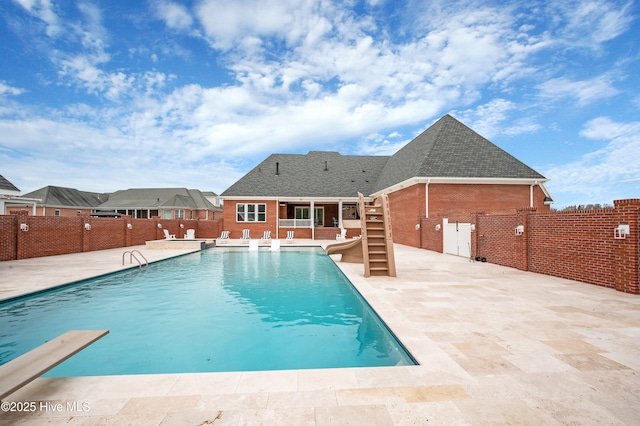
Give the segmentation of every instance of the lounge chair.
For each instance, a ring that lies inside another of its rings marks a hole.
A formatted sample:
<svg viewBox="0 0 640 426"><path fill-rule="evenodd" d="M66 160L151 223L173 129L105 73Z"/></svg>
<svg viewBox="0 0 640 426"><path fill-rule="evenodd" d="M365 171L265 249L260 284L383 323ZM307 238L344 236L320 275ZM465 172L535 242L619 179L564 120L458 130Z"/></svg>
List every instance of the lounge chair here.
<svg viewBox="0 0 640 426"><path fill-rule="evenodd" d="M271 241L271 231L264 231L263 237L259 240L262 242L267 243L270 241Z"/></svg>
<svg viewBox="0 0 640 426"><path fill-rule="evenodd" d="M336 240L345 240L346 238L346 234L347 230L345 228L341 228L341 232L340 234L336 234Z"/></svg>
<svg viewBox="0 0 640 426"><path fill-rule="evenodd" d="M280 249L280 245L281 241L279 239L275 239L271 241L271 244L270 251L279 251Z"/></svg>
<svg viewBox="0 0 640 426"><path fill-rule="evenodd" d="M250 230L248 229L243 229L242 234L241 242L246 243L248 243L250 239Z"/></svg>
<svg viewBox="0 0 640 426"><path fill-rule="evenodd" d="M287 235L286 240L287 243L293 243L294 241L294 231L287 231Z"/></svg>
<svg viewBox="0 0 640 426"><path fill-rule="evenodd" d="M257 240L249 240L249 251L258 251L259 245L259 241Z"/></svg>
<svg viewBox="0 0 640 426"><path fill-rule="evenodd" d="M184 237L184 239L192 240L195 239L195 230L193 229L187 229L186 233Z"/></svg>
<svg viewBox="0 0 640 426"><path fill-rule="evenodd" d="M175 234L169 234L169 231L165 229L163 229L164 235L165 235L165 239L168 240L176 239L176 238Z"/></svg>
<svg viewBox="0 0 640 426"><path fill-rule="evenodd" d="M219 238L216 239L216 243L219 244L225 244L229 241L229 237L230 231L222 231L222 232Z"/></svg>

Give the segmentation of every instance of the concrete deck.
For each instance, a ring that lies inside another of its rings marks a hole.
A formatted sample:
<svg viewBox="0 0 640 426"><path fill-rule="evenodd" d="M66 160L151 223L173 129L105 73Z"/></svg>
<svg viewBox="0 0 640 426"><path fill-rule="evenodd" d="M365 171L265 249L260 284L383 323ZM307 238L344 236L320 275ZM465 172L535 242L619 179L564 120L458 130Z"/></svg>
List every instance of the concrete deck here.
<svg viewBox="0 0 640 426"><path fill-rule="evenodd" d="M40 378L8 397L7 401L36 402L35 412L0 412L0 424L40 424L47 422L64 424L227 425L295 425L580 424L636 425L640 422L640 298L600 287L483 263L472 263L467 259L396 245L397 278L379 277L364 278L362 264L337 264L422 365L402 367L93 377ZM105 273L106 263L119 270L122 250L0 263L0 289L2 297L24 287L32 288L84 278L88 275ZM154 250L158 254L168 255L167 250ZM141 249L150 258L152 251Z"/></svg>

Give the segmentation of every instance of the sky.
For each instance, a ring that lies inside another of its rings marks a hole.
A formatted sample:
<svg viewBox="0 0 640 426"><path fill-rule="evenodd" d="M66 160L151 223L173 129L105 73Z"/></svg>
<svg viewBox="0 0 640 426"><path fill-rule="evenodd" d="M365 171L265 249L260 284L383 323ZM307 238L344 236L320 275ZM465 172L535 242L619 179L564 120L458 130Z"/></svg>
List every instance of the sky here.
<svg viewBox="0 0 640 426"><path fill-rule="evenodd" d="M346 155L391 155L447 113L453 116L549 179L547 186L555 200L554 207L593 203L612 204L614 200L640 197L640 5L635 0L411 0L403 1L381 0L1 0L0 5L0 174L26 193L50 185L95 192L147 187L184 187L220 193L271 154L331 150Z"/></svg>

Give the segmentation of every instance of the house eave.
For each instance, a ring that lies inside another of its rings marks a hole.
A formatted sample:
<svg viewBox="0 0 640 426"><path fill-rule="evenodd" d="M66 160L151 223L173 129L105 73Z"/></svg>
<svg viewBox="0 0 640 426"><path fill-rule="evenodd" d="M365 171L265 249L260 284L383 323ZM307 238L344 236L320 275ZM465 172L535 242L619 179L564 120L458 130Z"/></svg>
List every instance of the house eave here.
<svg viewBox="0 0 640 426"><path fill-rule="evenodd" d="M392 193L407 188L416 184L489 184L512 185L540 185L547 196L551 197L543 184L549 180L545 178L489 178L467 177L414 177L401 182L373 193L370 197L374 198L384 193Z"/></svg>
<svg viewBox="0 0 640 426"><path fill-rule="evenodd" d="M285 196L281 197L275 196L221 196L221 200L238 201L267 201L290 202L302 202L327 203L350 202L357 202L359 197L325 197L303 196Z"/></svg>

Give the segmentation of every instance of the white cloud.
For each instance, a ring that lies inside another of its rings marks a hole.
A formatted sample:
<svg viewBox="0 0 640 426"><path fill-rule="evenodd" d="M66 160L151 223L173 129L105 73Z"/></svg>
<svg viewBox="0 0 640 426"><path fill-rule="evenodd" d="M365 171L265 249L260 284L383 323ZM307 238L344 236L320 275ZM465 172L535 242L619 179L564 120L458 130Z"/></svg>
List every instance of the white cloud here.
<svg viewBox="0 0 640 426"><path fill-rule="evenodd" d="M62 30L59 21L59 19L54 10L54 7L51 0L13 0L21 6L33 16L44 22L46 26L46 34L50 37L56 37Z"/></svg>
<svg viewBox="0 0 640 426"><path fill-rule="evenodd" d="M556 31L560 42L577 46L598 50L602 48L602 44L617 37L628 29L632 24L634 17L631 11L633 1L611 1L578 0L555 0L549 4L549 13L556 18L558 25Z"/></svg>
<svg viewBox="0 0 640 426"><path fill-rule="evenodd" d="M190 29L193 23L193 19L185 6L171 1L160 1L157 5L155 12L159 18L163 20L168 27L177 30L186 30Z"/></svg>
<svg viewBox="0 0 640 426"><path fill-rule="evenodd" d="M618 123L607 117L599 117L586 123L580 134L587 138L607 141L606 145L599 149L583 155L577 160L560 166L552 167L546 171L545 175L550 178L555 191L564 194L566 198L572 197L574 201L567 204L598 202L609 202L620 197L624 191L629 192L629 185L634 188L633 192L640 193L640 162L635 160L640 157L640 122Z"/></svg>
<svg viewBox="0 0 640 426"><path fill-rule="evenodd" d="M602 75L588 80L578 81L573 81L567 78L563 77L551 79L537 86L540 93L540 97L546 100L554 101L567 98L577 101L579 106L584 106L600 100L613 97L621 92L613 86L610 75Z"/></svg>
<svg viewBox="0 0 640 426"><path fill-rule="evenodd" d="M8 95L16 96L21 94L25 92L25 90L21 88L13 87L7 84L3 81L0 81L0 97L2 97Z"/></svg>

